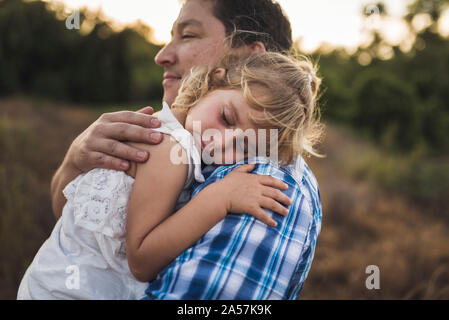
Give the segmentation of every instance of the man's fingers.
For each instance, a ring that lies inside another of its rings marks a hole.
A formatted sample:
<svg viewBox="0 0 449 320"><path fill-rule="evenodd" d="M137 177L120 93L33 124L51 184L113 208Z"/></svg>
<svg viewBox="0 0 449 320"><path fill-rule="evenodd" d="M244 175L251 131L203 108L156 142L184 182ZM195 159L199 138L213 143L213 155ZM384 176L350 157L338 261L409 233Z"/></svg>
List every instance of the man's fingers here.
<svg viewBox="0 0 449 320"><path fill-rule="evenodd" d="M103 133L103 137L110 139L115 139L121 141L125 141L141 143L145 143L156 144L162 142L162 134L159 132L144 128L141 127L141 126L124 123L116 122L118 123L110 123L104 126Z"/></svg>
<svg viewBox="0 0 449 320"><path fill-rule="evenodd" d="M121 159L102 153L98 152L92 152L90 156L92 159L92 163L94 164L94 168L98 168L109 169L113 170L124 171L129 169L130 163Z"/></svg>
<svg viewBox="0 0 449 320"><path fill-rule="evenodd" d="M147 114L135 112L127 111L121 111L117 112L104 114L99 118L107 122L117 122L129 124L136 125L147 128L157 128L161 126L160 121L155 117Z"/></svg>
<svg viewBox="0 0 449 320"><path fill-rule="evenodd" d="M152 107L146 106L148 107L145 107L137 111L138 113L142 113L145 114L150 115L154 114L154 109Z"/></svg>
<svg viewBox="0 0 449 320"><path fill-rule="evenodd" d="M98 153L103 154L106 156L110 156L114 158L118 158L126 161L127 160L137 162L145 162L149 157L149 153L143 150L137 149L129 145L115 140L107 139L102 139L97 142L97 145L92 146L92 149L98 151ZM116 164L114 161L114 165Z"/></svg>

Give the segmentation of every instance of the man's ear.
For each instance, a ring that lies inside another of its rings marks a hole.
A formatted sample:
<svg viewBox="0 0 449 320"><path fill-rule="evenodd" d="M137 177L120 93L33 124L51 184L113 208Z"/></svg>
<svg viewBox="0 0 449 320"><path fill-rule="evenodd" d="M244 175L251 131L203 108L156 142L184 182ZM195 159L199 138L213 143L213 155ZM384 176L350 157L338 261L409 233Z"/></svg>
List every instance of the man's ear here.
<svg viewBox="0 0 449 320"><path fill-rule="evenodd" d="M247 46L249 47L250 53L262 53L266 52L266 50L265 46L262 42L258 41L256 41L254 42Z"/></svg>
<svg viewBox="0 0 449 320"><path fill-rule="evenodd" d="M249 55L255 53L261 53L266 52L266 50L265 46L262 42L258 41L255 41L250 44L244 45L233 50L238 53L237 54Z"/></svg>

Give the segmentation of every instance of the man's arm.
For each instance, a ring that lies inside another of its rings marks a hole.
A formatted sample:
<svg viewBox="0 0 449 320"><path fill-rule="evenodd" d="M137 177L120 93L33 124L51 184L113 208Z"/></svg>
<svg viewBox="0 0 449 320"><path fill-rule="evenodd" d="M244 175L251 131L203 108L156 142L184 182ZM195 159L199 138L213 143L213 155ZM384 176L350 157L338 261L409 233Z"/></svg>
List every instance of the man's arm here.
<svg viewBox="0 0 449 320"><path fill-rule="evenodd" d="M51 188L52 209L54 214L57 219L61 216L66 200L62 192L66 185L78 175L94 168L103 168L124 171L128 170L131 161L136 162L144 162L148 160L149 156L148 152L138 149L127 144L124 141L153 144L159 144L162 140L162 136L159 132L155 132L150 129L160 127L160 123L155 117L151 116L154 113L152 108L148 107L136 112L124 111L112 113L104 114L75 139L69 149L65 157L63 162L56 172L52 179Z"/></svg>
<svg viewBox="0 0 449 320"><path fill-rule="evenodd" d="M51 189L50 189L52 205L53 212L57 220L62 215L62 211L65 204L66 200L62 192L66 185L80 174L83 173L82 172L71 166L66 162L66 158L56 172L52 179L51 184Z"/></svg>
<svg viewBox="0 0 449 320"><path fill-rule="evenodd" d="M293 200L289 215L282 219L271 212L272 216L280 224L275 228L270 228L250 216L229 214L225 219L211 230L191 248L186 251L170 265L160 273L158 278L150 284L147 290L148 297L154 299L225 299L234 300L297 299L311 264L318 234L321 214L321 206L319 200L315 204L319 206L314 209L314 202L310 200L310 194L314 189L308 187L306 178L301 184L286 173L267 165L259 165L255 172L269 175L282 180L290 186L284 193ZM218 171L212 179L221 179L228 169Z"/></svg>

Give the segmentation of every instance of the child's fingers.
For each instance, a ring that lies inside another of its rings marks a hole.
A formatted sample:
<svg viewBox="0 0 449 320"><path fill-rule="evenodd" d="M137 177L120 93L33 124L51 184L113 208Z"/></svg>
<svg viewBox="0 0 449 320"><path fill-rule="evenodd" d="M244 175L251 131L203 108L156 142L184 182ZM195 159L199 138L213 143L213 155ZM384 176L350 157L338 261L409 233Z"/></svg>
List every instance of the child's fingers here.
<svg viewBox="0 0 449 320"><path fill-rule="evenodd" d="M288 189L288 185L282 181L276 178L266 175L260 175L259 178L260 183L266 186L268 186L276 188L282 190L286 190Z"/></svg>
<svg viewBox="0 0 449 320"><path fill-rule="evenodd" d="M249 214L255 217L255 218L269 226L274 227L278 226L277 225L277 222L264 210L260 207L259 207L252 212L249 212Z"/></svg>
<svg viewBox="0 0 449 320"><path fill-rule="evenodd" d="M249 173L253 171L255 167L255 164L245 164L241 166L234 170L236 172L238 172Z"/></svg>
<svg viewBox="0 0 449 320"><path fill-rule="evenodd" d="M271 198L265 197L263 197L260 203L261 207L270 210L275 213L277 213L284 216L288 215L289 211L289 210L276 201Z"/></svg>
<svg viewBox="0 0 449 320"><path fill-rule="evenodd" d="M292 203L291 199L286 195L278 189L277 189L270 187L264 187L263 193L263 196L271 198L277 201L286 206L290 206Z"/></svg>

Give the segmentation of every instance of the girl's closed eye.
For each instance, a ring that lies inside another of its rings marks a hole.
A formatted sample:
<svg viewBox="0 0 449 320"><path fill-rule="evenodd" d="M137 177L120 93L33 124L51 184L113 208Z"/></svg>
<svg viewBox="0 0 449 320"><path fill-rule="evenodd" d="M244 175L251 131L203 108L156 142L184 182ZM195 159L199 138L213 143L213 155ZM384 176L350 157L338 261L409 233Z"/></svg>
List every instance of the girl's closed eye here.
<svg viewBox="0 0 449 320"><path fill-rule="evenodd" d="M234 126L235 122L232 117L228 114L226 109L225 106L222 110L222 120L225 126L230 127Z"/></svg>
<svg viewBox="0 0 449 320"><path fill-rule="evenodd" d="M223 109L222 114L222 120L225 126L230 127L231 125L231 124L228 120L225 114L225 112Z"/></svg>

